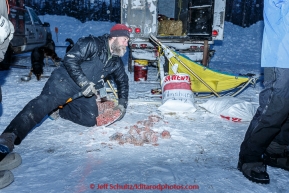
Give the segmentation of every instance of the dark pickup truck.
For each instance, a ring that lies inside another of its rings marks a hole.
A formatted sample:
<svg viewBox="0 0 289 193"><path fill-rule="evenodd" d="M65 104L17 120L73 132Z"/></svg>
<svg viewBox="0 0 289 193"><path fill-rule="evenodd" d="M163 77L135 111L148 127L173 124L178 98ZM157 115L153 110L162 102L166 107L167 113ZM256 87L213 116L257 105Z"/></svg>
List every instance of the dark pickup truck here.
<svg viewBox="0 0 289 193"><path fill-rule="evenodd" d="M42 23L42 22L37 15L33 9L24 5L24 0L16 0L14 1L9 1L9 20L13 23L15 30L14 36L10 43L9 47L6 53L5 58L0 64L1 69L8 69L11 64L11 59L13 54L17 54L30 51L37 47L43 46L52 41L52 34L50 28L50 24L46 22Z"/></svg>

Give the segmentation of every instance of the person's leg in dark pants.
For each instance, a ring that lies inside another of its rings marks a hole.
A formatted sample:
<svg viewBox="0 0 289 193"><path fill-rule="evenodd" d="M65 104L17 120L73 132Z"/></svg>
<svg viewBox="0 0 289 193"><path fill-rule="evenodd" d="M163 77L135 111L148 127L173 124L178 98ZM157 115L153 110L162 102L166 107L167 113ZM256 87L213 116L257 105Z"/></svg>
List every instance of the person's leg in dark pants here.
<svg viewBox="0 0 289 193"><path fill-rule="evenodd" d="M78 87L71 79L65 78L65 74L60 71L64 69L59 68L54 71L49 79L46 83L40 95L29 102L17 115L10 123L0 136L0 154L10 153L14 148L14 144L18 145L36 125L42 121L45 116L60 105L63 105L69 97L74 95L75 93L79 92Z"/></svg>
<svg viewBox="0 0 289 193"><path fill-rule="evenodd" d="M265 79L264 83L265 89L260 93L259 100L260 105L247 131L243 142L240 149L240 158L244 160L244 162L249 162L260 161L260 159L265 150L271 142L279 133L284 122L287 120L289 111L289 87L286 85L289 85L289 69L271 68L265 68L264 73Z"/></svg>
<svg viewBox="0 0 289 193"><path fill-rule="evenodd" d="M266 149L276 136L280 133L282 125L287 119L289 111L289 76L288 78L289 69L275 68L264 68L264 83L265 89L260 93L259 100L260 105L253 119L250 124L240 148L238 169L239 168L246 177L253 181L264 183L257 180L268 177L268 181L269 179L267 172L266 174L266 169L260 170L261 167L266 168L263 164L262 156ZM258 168L257 170L253 171L252 167ZM265 183L270 183L266 181Z"/></svg>
<svg viewBox="0 0 289 193"><path fill-rule="evenodd" d="M96 118L98 115L98 110L96 102L96 98L97 97L93 96L89 98L83 97L79 98L67 104L61 109L60 108L59 113L60 117L81 125L90 127L96 125Z"/></svg>
<svg viewBox="0 0 289 193"><path fill-rule="evenodd" d="M264 163L270 166L284 169L288 171L289 171L289 153L288 149L289 139L289 118L287 118L287 119L283 124L279 133L270 144L267 148L265 153L264 156Z"/></svg>
<svg viewBox="0 0 289 193"><path fill-rule="evenodd" d="M281 145L285 145L288 146L289 144L289 114L286 120L282 125L280 133L274 138L274 141L279 144Z"/></svg>

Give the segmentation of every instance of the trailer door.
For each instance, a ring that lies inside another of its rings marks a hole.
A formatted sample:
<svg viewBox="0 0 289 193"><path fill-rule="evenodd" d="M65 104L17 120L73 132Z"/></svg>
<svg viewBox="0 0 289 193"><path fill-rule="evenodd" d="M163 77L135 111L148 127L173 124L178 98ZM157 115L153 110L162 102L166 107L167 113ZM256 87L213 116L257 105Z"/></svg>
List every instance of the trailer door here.
<svg viewBox="0 0 289 193"><path fill-rule="evenodd" d="M121 23L125 24L126 25L132 29L131 37L136 38L148 38L150 33L151 33L156 36L157 32L157 0L122 0L121 3Z"/></svg>

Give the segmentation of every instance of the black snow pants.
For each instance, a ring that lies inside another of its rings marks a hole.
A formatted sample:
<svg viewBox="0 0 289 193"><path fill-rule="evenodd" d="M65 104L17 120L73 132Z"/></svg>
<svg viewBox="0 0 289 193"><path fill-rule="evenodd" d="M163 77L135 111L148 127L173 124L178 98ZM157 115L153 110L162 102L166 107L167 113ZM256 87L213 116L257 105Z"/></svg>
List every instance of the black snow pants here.
<svg viewBox="0 0 289 193"><path fill-rule="evenodd" d="M16 146L21 143L21 142L33 128L44 119L47 115L60 106L64 106L59 112L60 116L63 118L84 126L94 126L96 123L96 118L98 114L98 111L96 103L95 96L89 98L83 97L78 98L67 104L65 104L68 98L69 98L81 91L80 87L72 80L67 72L62 66L57 69L55 69L46 83L40 95L29 102L18 114L10 123L7 127L2 133L9 133L13 132L17 135L17 139L15 141Z"/></svg>
<svg viewBox="0 0 289 193"><path fill-rule="evenodd" d="M281 145L289 145L289 120L288 116L289 112L289 69L283 68L278 68L268 67L264 69L264 90L260 92L259 99L259 106L256 113L253 118L251 122L245 135L244 141L242 143L240 149L239 158L245 162L257 162L262 160L262 155L273 140Z"/></svg>

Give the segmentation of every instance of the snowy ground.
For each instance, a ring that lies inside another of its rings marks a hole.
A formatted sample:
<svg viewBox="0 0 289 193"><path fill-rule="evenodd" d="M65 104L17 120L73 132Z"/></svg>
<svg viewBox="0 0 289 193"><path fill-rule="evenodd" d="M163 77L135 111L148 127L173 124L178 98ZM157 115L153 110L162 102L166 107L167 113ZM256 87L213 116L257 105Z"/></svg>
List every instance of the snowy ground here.
<svg viewBox="0 0 289 193"><path fill-rule="evenodd" d="M157 103L145 104L138 104L134 101L129 104L126 116L120 121L108 127L83 127L62 119L54 121L45 118L41 124L19 145L14 150L21 154L23 161L22 165L12 171L15 177L14 183L0 192L10 193L21 192L25 193L32 192L62 193L101 192L204 192L287 192L287 185L289 173L280 169L267 168L271 179L270 185L262 185L250 182L236 169L238 158L239 147L248 126L249 122L234 123L223 119L200 108L193 114L182 116L172 114L164 116L156 109L161 105ZM260 67L260 54L263 23L259 22L249 28L242 28L229 23L225 23L225 40L213 48L217 51L209 67L225 72L240 74L253 73L258 75L262 73ZM47 79L36 81L34 77L30 82L22 82L20 78L29 73L29 69L10 68L12 70L0 72L0 81L3 93L3 98L0 125L3 131L17 113L24 107L26 103L38 95ZM127 132L126 127L147 119L151 115L159 115L162 119L151 128L159 132L167 129L171 134L171 139L159 139L158 145L146 144L142 146L136 146L129 144L121 145L108 139L115 132ZM50 22L52 31L56 25L59 29L58 42L54 33L54 40L58 46L65 46L65 39L69 37L76 41L79 37L90 34L100 35L108 32L113 23L101 22L90 22L83 24L71 18L63 16L46 16L40 18ZM236 97L254 103L258 103L258 93L263 89L259 81L255 87L250 87ZM137 91L147 91L158 86L154 84L147 84L133 81L133 74L129 74L130 80L130 93L133 97ZM30 60L26 53L17 57L17 64L29 66ZM155 68L149 68L149 80L156 80ZM61 58L64 54L65 47L58 47L57 52ZM54 68L45 68L45 73L49 75ZM183 190L177 189L181 186L192 189ZM207 100L196 100L197 103L202 103ZM132 187L136 188L134 190L122 189ZM153 189L161 186L163 190Z"/></svg>

